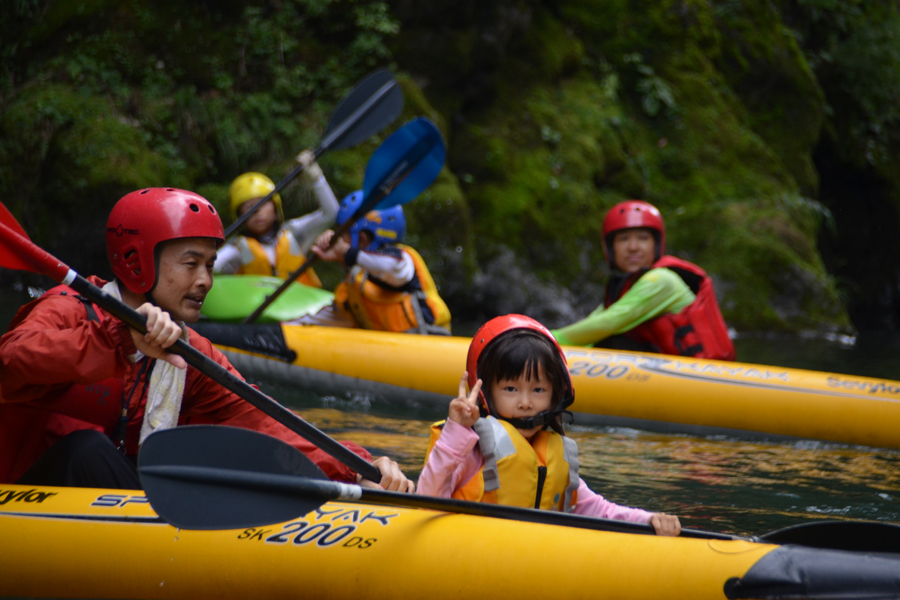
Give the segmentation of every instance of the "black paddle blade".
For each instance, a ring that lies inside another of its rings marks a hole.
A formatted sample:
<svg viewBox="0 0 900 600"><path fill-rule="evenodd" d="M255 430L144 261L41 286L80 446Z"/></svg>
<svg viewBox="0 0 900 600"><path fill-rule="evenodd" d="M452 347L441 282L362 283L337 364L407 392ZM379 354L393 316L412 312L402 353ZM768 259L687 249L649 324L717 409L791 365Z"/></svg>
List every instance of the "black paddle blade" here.
<svg viewBox="0 0 900 600"><path fill-rule="evenodd" d="M900 553L900 525L888 523L853 521L825 521L807 523L788 527L762 535L760 539L765 542L779 544L794 544L817 548L867 552Z"/></svg>
<svg viewBox="0 0 900 600"><path fill-rule="evenodd" d="M308 495L300 496L283 487L267 485L272 479L300 476L312 479L327 479L323 472L301 452L278 439L249 430L231 427L207 425L177 427L152 434L143 442L139 456L139 469L143 487L152 506L160 517L179 528L208 530L245 528L285 521L310 512L327 500Z"/></svg>
<svg viewBox="0 0 900 600"><path fill-rule="evenodd" d="M336 108L327 126L320 146L323 151L343 149L359 144L380 131L395 120L402 111L404 101L402 91L391 73L382 69L372 73L362 80L346 98Z"/></svg>

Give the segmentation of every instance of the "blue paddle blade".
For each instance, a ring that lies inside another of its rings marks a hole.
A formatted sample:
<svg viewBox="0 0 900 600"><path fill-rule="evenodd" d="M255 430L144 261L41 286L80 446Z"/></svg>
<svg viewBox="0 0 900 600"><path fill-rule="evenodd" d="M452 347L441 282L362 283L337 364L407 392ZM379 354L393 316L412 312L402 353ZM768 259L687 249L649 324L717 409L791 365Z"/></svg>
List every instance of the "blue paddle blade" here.
<svg viewBox="0 0 900 600"><path fill-rule="evenodd" d="M360 216L373 209L382 209L410 202L433 182L443 167L446 151L440 131L430 120L420 117L408 123L394 133L378 147L368 162L364 178L363 191L364 199L354 217Z"/></svg>

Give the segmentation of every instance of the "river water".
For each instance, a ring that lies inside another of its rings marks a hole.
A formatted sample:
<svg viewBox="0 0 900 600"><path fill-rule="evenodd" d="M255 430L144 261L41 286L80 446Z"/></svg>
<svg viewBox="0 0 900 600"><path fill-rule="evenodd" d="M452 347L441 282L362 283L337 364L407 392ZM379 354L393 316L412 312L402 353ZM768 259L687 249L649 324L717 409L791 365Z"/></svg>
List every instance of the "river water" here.
<svg viewBox="0 0 900 600"><path fill-rule="evenodd" d="M754 536L782 527L822 519L864 519L900 523L900 451L813 442L757 442L719 437L704 438L681 435L667 435L620 428L571 426L568 433L580 444L581 474L591 488L617 503L680 515L684 526ZM408 475L417 476L424 460L430 423L446 416L445 410L391 403L335 389L333 395L324 396L258 379L253 373L244 373L247 378L333 436L361 444L375 455L388 455L397 460ZM900 340L875 334L860 336L854 345L819 339L785 338L743 338L736 341L739 361L900 380ZM0 290L0 323L4 330L19 304L25 301L24 291Z"/></svg>
<svg viewBox="0 0 900 600"><path fill-rule="evenodd" d="M682 435L667 435L620 428L575 426L567 431L579 444L582 476L591 488L615 502L680 515L684 526L747 535L758 535L794 524L823 519L865 519L900 523L900 451L807 441L785 442L754 442L717 436L705 438ZM306 418L334 436L359 443L377 455L386 454L396 459L410 476L420 473L427 446L430 423L445 418L447 412L429 407L411 407L404 403L391 404L365 395L338 392L326 397L264 381L257 381L266 392L299 411ZM895 379L900 371L900 341L864 335L852 345L829 341L794 338L750 338L736 340L740 361Z"/></svg>

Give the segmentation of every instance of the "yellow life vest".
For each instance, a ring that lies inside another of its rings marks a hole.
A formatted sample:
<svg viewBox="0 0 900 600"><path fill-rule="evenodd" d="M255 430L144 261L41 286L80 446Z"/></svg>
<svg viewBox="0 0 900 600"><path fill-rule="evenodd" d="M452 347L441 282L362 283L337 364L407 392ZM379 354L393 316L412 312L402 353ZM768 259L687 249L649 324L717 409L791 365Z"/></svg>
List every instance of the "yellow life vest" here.
<svg viewBox="0 0 900 600"><path fill-rule="evenodd" d="M274 270L268 256L258 240L248 236L239 236L235 243L241 254L241 274L248 274L274 276L285 279L306 262L305 258L295 237L288 230L280 229L276 243L276 261ZM321 288L322 284L315 271L311 268L305 271L296 281L309 286Z"/></svg>
<svg viewBox="0 0 900 600"><path fill-rule="evenodd" d="M574 509L579 484L577 446L574 441L551 430L542 430L535 434L530 443L509 422L490 416L478 419L473 427L479 438L479 445L485 460L483 468L470 480L452 494L453 498L487 503L570 512ZM433 424L427 457L440 435L444 421Z"/></svg>
<svg viewBox="0 0 900 600"><path fill-rule="evenodd" d="M421 286L421 292L407 292L386 289L369 280L368 273L356 264L346 279L335 290L335 303L338 309L364 329L383 331L449 335L451 315L447 306L438 294L436 285L424 261L415 249L401 244L396 244L400 249L410 255L413 260L417 277ZM425 302L434 317L434 324L428 324L421 318L420 300Z"/></svg>

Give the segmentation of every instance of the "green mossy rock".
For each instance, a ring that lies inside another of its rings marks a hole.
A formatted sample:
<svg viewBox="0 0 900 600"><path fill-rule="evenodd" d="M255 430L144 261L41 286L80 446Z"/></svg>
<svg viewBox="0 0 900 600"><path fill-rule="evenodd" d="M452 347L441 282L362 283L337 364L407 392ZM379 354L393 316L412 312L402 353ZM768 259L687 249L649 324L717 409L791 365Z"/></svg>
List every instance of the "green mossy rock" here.
<svg viewBox="0 0 900 600"><path fill-rule="evenodd" d="M815 187L816 179L810 175L812 150L822 120L822 95L795 43L788 39L778 54L788 95L800 94L792 104L807 112L804 119L761 114L768 106L744 102L718 65L724 64L717 15L707 3L649 3L639 6L604 5L617 14L615 19L596 17L594 2L563 2L560 7L569 27L546 25L550 17L535 8L530 21L541 24L543 34L525 36L526 44L540 44L555 36L554 48L570 49L571 60L549 59L534 66L544 77L509 77L519 70L510 56L510 70L498 72L490 106L469 113L454 135L451 163L460 176L472 207L480 257L489 257L507 247L544 281L573 289L606 273L600 241L603 215L614 203L634 196L658 204L667 219L670 251L708 268L719 287L726 319L738 329L813 330L850 328L844 307L816 252L816 226L809 227L797 174L805 177L804 187ZM587 60L582 49L599 39L597 59ZM543 45L518 49L522 56L542 56ZM782 198L794 198L797 210L785 210ZM571 31L581 32L585 44L569 41ZM778 27L767 36L783 38ZM585 65L572 69L576 57Z"/></svg>

